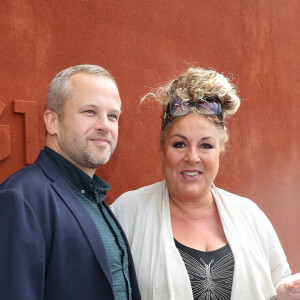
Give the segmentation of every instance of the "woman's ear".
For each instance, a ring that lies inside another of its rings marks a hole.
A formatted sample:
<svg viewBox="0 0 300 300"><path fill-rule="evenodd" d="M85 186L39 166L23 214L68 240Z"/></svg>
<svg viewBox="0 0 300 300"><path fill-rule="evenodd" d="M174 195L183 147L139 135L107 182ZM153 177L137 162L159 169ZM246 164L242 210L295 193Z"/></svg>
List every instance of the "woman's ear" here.
<svg viewBox="0 0 300 300"><path fill-rule="evenodd" d="M53 135L57 134L58 130L58 115L54 112L51 110L46 110L44 113L44 120L46 127L47 132L48 134Z"/></svg>
<svg viewBox="0 0 300 300"><path fill-rule="evenodd" d="M164 156L163 150L161 148L161 164L163 164Z"/></svg>

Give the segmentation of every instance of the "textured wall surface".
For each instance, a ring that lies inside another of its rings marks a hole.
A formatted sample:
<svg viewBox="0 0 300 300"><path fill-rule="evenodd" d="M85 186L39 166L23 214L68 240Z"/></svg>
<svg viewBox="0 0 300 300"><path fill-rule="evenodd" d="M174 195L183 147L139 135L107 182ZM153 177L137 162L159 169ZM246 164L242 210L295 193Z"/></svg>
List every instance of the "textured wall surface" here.
<svg viewBox="0 0 300 300"><path fill-rule="evenodd" d="M57 72L72 65L87 63L98 64L111 71L118 83L123 103L123 112L121 118L119 143L116 151L109 163L96 172L112 185L106 202L110 203L121 193L162 179L159 146L160 113L153 103L139 105L140 98L153 88L184 71L190 64L213 68L232 78L244 100L239 111L228 123L230 132L230 146L221 166L216 182L219 187L250 198L260 206L271 220L280 238L293 271L300 271L300 217L300 135L299 130L300 108L300 58L299 54L300 0L239 0L235 1L219 0L187 0L151 1L129 0L125 1L107 0L53 0L49 1L27 0L0 0L0 54L0 182L26 164L33 162L45 141L45 129L42 118L48 85Z"/></svg>

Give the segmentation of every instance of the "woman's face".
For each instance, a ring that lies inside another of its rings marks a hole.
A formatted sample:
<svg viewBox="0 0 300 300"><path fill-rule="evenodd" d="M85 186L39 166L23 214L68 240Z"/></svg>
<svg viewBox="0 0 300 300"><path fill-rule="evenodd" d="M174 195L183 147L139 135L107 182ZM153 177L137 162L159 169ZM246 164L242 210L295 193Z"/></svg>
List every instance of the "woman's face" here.
<svg viewBox="0 0 300 300"><path fill-rule="evenodd" d="M210 187L216 176L219 168L220 146L220 141L219 132L213 123L201 115L196 113L192 113L174 120L169 129L162 150L162 165L165 178L168 188L170 196L179 200L194 201L199 200L206 196L210 195Z"/></svg>

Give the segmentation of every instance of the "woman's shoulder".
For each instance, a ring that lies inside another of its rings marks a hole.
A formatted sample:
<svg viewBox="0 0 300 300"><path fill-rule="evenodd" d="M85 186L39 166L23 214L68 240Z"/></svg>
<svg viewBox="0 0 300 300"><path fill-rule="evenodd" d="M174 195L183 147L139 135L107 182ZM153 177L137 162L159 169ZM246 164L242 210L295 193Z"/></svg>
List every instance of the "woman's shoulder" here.
<svg viewBox="0 0 300 300"><path fill-rule="evenodd" d="M257 203L256 203L252 200L246 197L238 195L222 189L214 187L213 190L217 192L218 196L220 202L232 212L235 212L242 215L250 217L264 218L266 217L264 213L260 208Z"/></svg>
<svg viewBox="0 0 300 300"><path fill-rule="evenodd" d="M129 191L121 195L110 207L112 211L115 215L123 228L124 232L125 232L130 243L131 243L132 239L132 235L135 229L139 228L139 232L146 230L146 228L149 224L149 229L156 224L157 218L159 214L160 206L159 204L162 198L160 196L162 191L164 191L164 182L157 182L157 183L137 189L138 190Z"/></svg>
<svg viewBox="0 0 300 300"><path fill-rule="evenodd" d="M225 202L230 203L235 206L240 207L251 207L255 209L259 208L258 207L256 203L248 198L240 195L235 194L226 190L220 188L214 187L214 191L215 189L221 197L220 198Z"/></svg>
<svg viewBox="0 0 300 300"><path fill-rule="evenodd" d="M163 183L165 182L161 181L163 182L157 182L150 185L144 186L135 190L128 191L121 195L119 198L127 197L133 197L137 195L144 195L151 194L154 192L155 192L163 187Z"/></svg>
<svg viewBox="0 0 300 300"><path fill-rule="evenodd" d="M270 223L269 219L266 215L260 208L258 204L248 198L235 194L219 188L214 187L213 190L217 192L217 196L218 200L216 200L219 205L219 211L226 212L230 212L231 216L238 219L248 220L251 224L255 224L260 227L262 223L266 225Z"/></svg>
<svg viewBox="0 0 300 300"><path fill-rule="evenodd" d="M130 208L135 208L142 206L152 204L150 203L154 204L155 201L151 201L152 198L157 198L156 195L163 191L164 187L164 181L160 182L157 182L153 184L139 188L139 189L128 191L124 193L115 200L111 206L112 210L119 209L125 206L127 210Z"/></svg>

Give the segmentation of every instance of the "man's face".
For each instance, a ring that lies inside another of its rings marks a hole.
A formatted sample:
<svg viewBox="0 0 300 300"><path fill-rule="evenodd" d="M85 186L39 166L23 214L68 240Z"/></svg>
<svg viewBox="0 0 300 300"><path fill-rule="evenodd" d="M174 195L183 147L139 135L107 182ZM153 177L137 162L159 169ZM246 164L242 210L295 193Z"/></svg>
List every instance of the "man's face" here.
<svg viewBox="0 0 300 300"><path fill-rule="evenodd" d="M109 159L116 147L118 136L118 122L121 111L121 101L117 87L111 79L102 76L98 76L82 73L78 73L71 76L70 80L72 87L72 98L68 100L64 106L63 112L57 123L57 152L73 163L89 175L93 175L96 168L106 163Z"/></svg>

